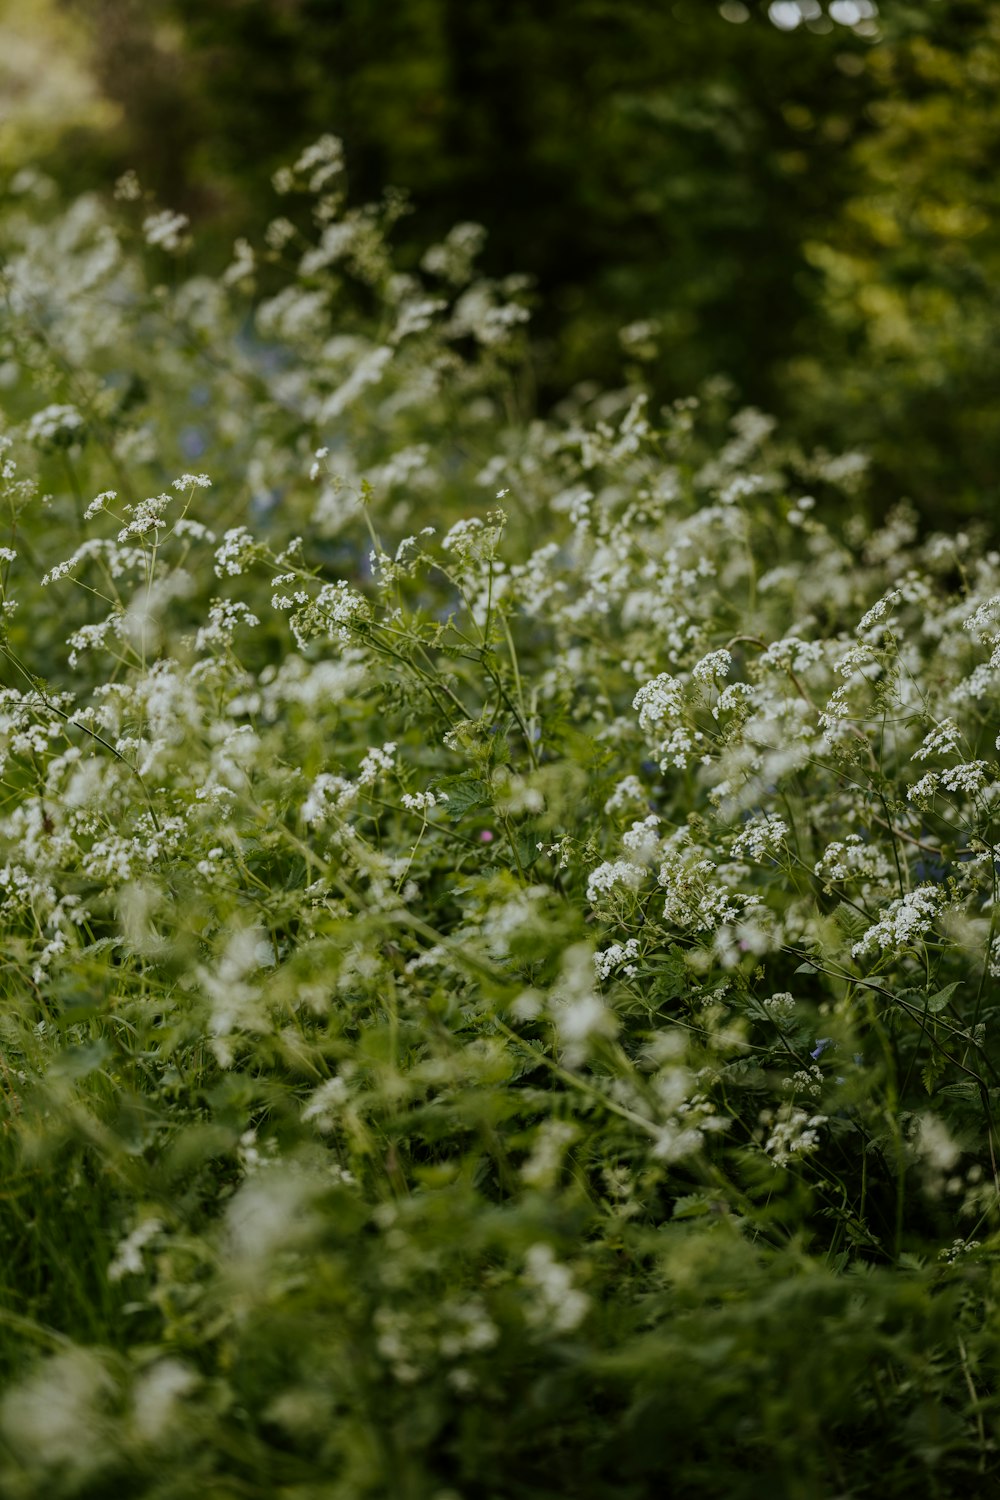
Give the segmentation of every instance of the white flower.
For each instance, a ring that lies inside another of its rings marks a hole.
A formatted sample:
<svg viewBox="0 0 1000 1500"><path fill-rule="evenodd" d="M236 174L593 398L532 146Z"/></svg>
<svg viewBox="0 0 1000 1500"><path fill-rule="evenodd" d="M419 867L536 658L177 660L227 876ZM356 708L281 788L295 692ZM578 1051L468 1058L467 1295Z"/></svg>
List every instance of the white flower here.
<svg viewBox="0 0 1000 1500"><path fill-rule="evenodd" d="M611 795L604 804L604 810L606 814L611 814L622 810L634 804L644 804L647 800L645 791L637 776L629 775L617 783Z"/></svg>
<svg viewBox="0 0 1000 1500"><path fill-rule="evenodd" d="M92 519L99 513L105 510L108 503L117 499L117 491L106 491L96 496L85 509L84 514L85 519Z"/></svg>
<svg viewBox="0 0 1000 1500"><path fill-rule="evenodd" d="M827 1117L821 1114L809 1115L806 1111L796 1108L788 1108L773 1126L764 1149L772 1158L775 1166L788 1166L796 1159L816 1151L820 1141L819 1130L827 1121Z"/></svg>
<svg viewBox="0 0 1000 1500"><path fill-rule="evenodd" d="M162 248L165 252L178 252L186 247L189 222L187 216L167 210L162 210L146 217L143 222L143 233L146 241L150 246Z"/></svg>
<svg viewBox="0 0 1000 1500"><path fill-rule="evenodd" d="M856 629L856 635L865 636L872 628L876 624L886 616L889 612L901 599L900 589L891 589L869 609L860 621Z"/></svg>
<svg viewBox="0 0 1000 1500"><path fill-rule="evenodd" d="M395 754L397 746L395 742L387 742L379 749L374 747L368 750L363 758L358 774L358 786L368 786L374 784L380 775L393 771L395 767Z"/></svg>
<svg viewBox="0 0 1000 1500"><path fill-rule="evenodd" d="M28 441L42 447L52 443L67 443L84 427L84 419L74 406L63 404L54 404L46 407L33 415L27 424L26 437Z"/></svg>
<svg viewBox="0 0 1000 1500"><path fill-rule="evenodd" d="M618 860L603 863L590 873L587 888L587 900L591 905L618 888L636 891L644 880L646 872L643 868L629 861Z"/></svg>
<svg viewBox="0 0 1000 1500"><path fill-rule="evenodd" d="M215 574L219 577L240 575L253 554L256 544L255 539L245 526L240 526L226 530L222 542L215 554Z"/></svg>
<svg viewBox="0 0 1000 1500"><path fill-rule="evenodd" d="M633 708L639 710L639 727L647 732L656 732L662 725L674 723L683 714L684 702L681 684L669 674L661 674L640 688L633 700Z"/></svg>
<svg viewBox="0 0 1000 1500"><path fill-rule="evenodd" d="M827 881L845 880L857 878L884 881L890 877L892 867L887 856L879 846L865 842L859 834L848 834L843 841L834 841L829 844L818 862L814 865L814 873Z"/></svg>
<svg viewBox="0 0 1000 1500"><path fill-rule="evenodd" d="M140 1437L147 1442L158 1442L166 1435L182 1415L181 1399L197 1387L201 1378L191 1366L175 1358L169 1357L158 1360L137 1378L133 1396L133 1422Z"/></svg>
<svg viewBox="0 0 1000 1500"><path fill-rule="evenodd" d="M412 794L404 793L401 798L401 804L406 810L418 813L425 813L436 806L439 802L445 802L449 799L446 793L440 793L436 794L430 791Z"/></svg>
<svg viewBox="0 0 1000 1500"><path fill-rule="evenodd" d="M325 1134L333 1130L336 1117L348 1100L347 1086L344 1079L338 1075L326 1080L313 1093L301 1111L301 1119L304 1123L313 1122L318 1130Z"/></svg>
<svg viewBox="0 0 1000 1500"><path fill-rule="evenodd" d="M528 1309L528 1320L535 1327L558 1334L572 1332L580 1325L589 1310L589 1298L574 1286L572 1274L569 1268L557 1261L549 1245L539 1243L529 1249L526 1256L525 1280L534 1290L534 1300Z"/></svg>
<svg viewBox="0 0 1000 1500"><path fill-rule="evenodd" d="M122 1280L126 1275L140 1275L144 1268L142 1252L147 1244L163 1229L162 1221L156 1218L150 1218L145 1220L118 1244L113 1258L108 1267L107 1278L112 1283Z"/></svg>
<svg viewBox="0 0 1000 1500"><path fill-rule="evenodd" d="M935 754L945 754L956 750L962 737L961 732L953 719L947 718L927 735L920 746L914 753L912 759L916 761L924 760Z"/></svg>
<svg viewBox="0 0 1000 1500"><path fill-rule="evenodd" d="M738 857L748 855L751 859L760 862L769 854L775 853L783 844L789 832L788 826L779 816L772 814L758 814L750 819L733 841L732 848L733 855Z"/></svg>
<svg viewBox="0 0 1000 1500"><path fill-rule="evenodd" d="M925 884L891 903L880 920L867 931L861 940L852 947L852 957L869 956L873 951L896 952L917 943L931 928L942 902L942 893L938 887Z"/></svg>
<svg viewBox="0 0 1000 1500"><path fill-rule="evenodd" d="M624 944L613 944L603 951L594 954L593 959L596 972L600 979L605 980L618 968L628 977L634 976L637 971L636 966L630 961L638 956L639 944L637 939L629 937Z"/></svg>
<svg viewBox="0 0 1000 1500"><path fill-rule="evenodd" d="M691 675L694 680L707 685L712 685L717 679L726 677L731 669L732 661L731 653L723 648L707 654L692 669Z"/></svg>

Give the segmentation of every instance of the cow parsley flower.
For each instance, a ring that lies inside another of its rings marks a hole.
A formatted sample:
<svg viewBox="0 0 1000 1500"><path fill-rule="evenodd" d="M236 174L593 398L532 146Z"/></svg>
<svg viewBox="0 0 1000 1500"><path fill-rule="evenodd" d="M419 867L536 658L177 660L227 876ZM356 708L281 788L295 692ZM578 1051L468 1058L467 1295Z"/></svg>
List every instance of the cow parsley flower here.
<svg viewBox="0 0 1000 1500"><path fill-rule="evenodd" d="M748 856L759 863L768 855L775 853L784 843L789 831L788 826L781 818L773 814L759 814L750 819L733 841L732 852L735 857Z"/></svg>
<svg viewBox="0 0 1000 1500"><path fill-rule="evenodd" d="M635 964L630 961L638 957L639 945L637 938L628 938L624 944L614 943L604 950L594 954L593 959L595 969L599 979L606 980L618 969L627 977L633 977L637 972Z"/></svg>
<svg viewBox="0 0 1000 1500"><path fill-rule="evenodd" d="M157 247L169 253L176 253L186 248L188 241L187 233L190 223L186 215L168 210L161 210L146 217L143 222L143 232L146 243L152 247Z"/></svg>
<svg viewBox="0 0 1000 1500"><path fill-rule="evenodd" d="M950 753L956 751L962 737L961 732L953 719L947 718L927 734L920 746L913 754L911 758L916 761L926 760L933 755Z"/></svg>
<svg viewBox="0 0 1000 1500"><path fill-rule="evenodd" d="M942 893L937 887L925 884L891 903L878 922L868 929L860 941L854 944L851 951L854 958L865 957L878 952L894 953L912 946L928 933L941 907Z"/></svg>
<svg viewBox="0 0 1000 1500"><path fill-rule="evenodd" d="M821 1127L827 1123L827 1117L821 1114L809 1115L806 1111L796 1108L789 1108L773 1125L764 1148L776 1167L787 1167L797 1159L812 1153L819 1147Z"/></svg>
<svg viewBox="0 0 1000 1500"><path fill-rule="evenodd" d="M588 879L587 890L587 901L592 905L615 890L621 888L632 891L637 890L645 878L645 869L631 862L623 860L605 862L592 871Z"/></svg>
<svg viewBox="0 0 1000 1500"><path fill-rule="evenodd" d="M724 649L719 649L708 654L699 660L691 670L692 679L706 685L713 685L718 679L726 677L731 669L732 661L731 653Z"/></svg>

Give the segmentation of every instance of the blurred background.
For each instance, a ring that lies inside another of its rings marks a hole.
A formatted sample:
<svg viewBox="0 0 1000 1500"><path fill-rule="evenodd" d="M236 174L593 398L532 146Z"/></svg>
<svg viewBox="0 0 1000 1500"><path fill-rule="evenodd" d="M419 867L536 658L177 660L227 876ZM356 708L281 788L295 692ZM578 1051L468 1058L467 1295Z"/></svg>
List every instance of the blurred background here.
<svg viewBox="0 0 1000 1500"><path fill-rule="evenodd" d="M389 183L408 192L414 207L395 232L405 263L458 220L487 226L486 270L529 273L536 289L534 374L542 408L575 382L616 383L635 365L664 400L706 390L775 413L801 443L870 452L876 505L910 498L933 525L991 513L1000 479L1000 215L1000 0L548 0L86 0L0 0L0 188L9 192L26 167L42 168L63 192L106 191L126 168L193 221L205 269L224 267L235 235L258 233L275 210L270 174L327 129L344 138L354 200L377 197Z"/></svg>

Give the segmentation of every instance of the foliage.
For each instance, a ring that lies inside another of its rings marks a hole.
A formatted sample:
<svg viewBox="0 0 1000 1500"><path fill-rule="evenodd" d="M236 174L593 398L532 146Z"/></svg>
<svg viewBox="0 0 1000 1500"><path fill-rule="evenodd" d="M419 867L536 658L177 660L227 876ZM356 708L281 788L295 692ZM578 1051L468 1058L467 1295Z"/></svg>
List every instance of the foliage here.
<svg viewBox="0 0 1000 1500"><path fill-rule="evenodd" d="M822 277L809 333L787 369L786 381L797 426L804 421L813 433L847 430L873 454L887 477L918 503L933 523L944 513L960 517L989 509L999 467L994 416L999 373L997 283L1000 248L995 162L1000 136L1000 7L961 3L908 14L867 60L873 129L858 137L852 149L852 182L834 228L810 235L803 251Z"/></svg>
<svg viewBox="0 0 1000 1500"><path fill-rule="evenodd" d="M341 145L327 136L276 178L289 208L216 279L184 271L189 226L124 179L114 214L89 197L54 215L26 181L3 223L4 598L0 876L4 919L0 1486L16 1496L491 1497L718 1495L941 1497L983 1489L997 1474L997 1073L996 703L1000 653L1000 557L974 532L921 539L905 508L874 532L847 515L866 463L858 453L803 452L754 409L737 413L722 446L707 440L697 402L653 412L641 386L575 394L547 422L522 417L523 285L477 274L478 229L463 224L405 274L388 248L398 199L357 209L344 198Z"/></svg>
<svg viewBox="0 0 1000 1500"><path fill-rule="evenodd" d="M546 402L582 378L607 383L619 375L619 329L642 324L629 349L649 364L661 399L686 396L708 378L726 375L745 399L771 407L785 395L772 376L815 301L820 278L803 257L802 243L826 231L855 181L850 144L867 130L865 110L873 91L863 63L872 42L845 25L782 33L758 4L744 24L734 24L704 1L552 0L544 7L501 0L397 0L391 5L292 0L279 6L188 0L90 0L78 11L92 22L95 69L104 90L122 111L122 129L98 138L102 161L113 148L119 171L132 166L172 203L240 234L268 173L320 132L332 129L346 140L356 191L373 196L389 181L413 195L415 211L400 248L411 255L458 220L475 219L487 227L487 264L496 275L515 265L538 285L537 369ZM50 168L61 174L86 145L82 138ZM83 155L83 181L94 181L92 158Z"/></svg>

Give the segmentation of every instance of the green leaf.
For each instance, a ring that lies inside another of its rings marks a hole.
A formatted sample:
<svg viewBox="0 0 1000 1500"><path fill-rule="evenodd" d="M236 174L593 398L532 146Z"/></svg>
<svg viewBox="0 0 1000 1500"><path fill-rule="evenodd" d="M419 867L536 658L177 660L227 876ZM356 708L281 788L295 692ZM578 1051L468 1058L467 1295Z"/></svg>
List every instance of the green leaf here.
<svg viewBox="0 0 1000 1500"><path fill-rule="evenodd" d="M937 1014L945 1008L954 993L959 987L960 982L956 981L948 985L926 1000L926 1010L932 1014Z"/></svg>
<svg viewBox="0 0 1000 1500"><path fill-rule="evenodd" d="M490 805L490 795L488 785L478 778L468 775L443 780L439 785L439 791L447 795L446 814L452 822L458 822L468 811Z"/></svg>
<svg viewBox="0 0 1000 1500"><path fill-rule="evenodd" d="M938 1052L934 1052L921 1069L921 1077L925 1090L929 1096L933 1093L937 1082L945 1070L944 1060Z"/></svg>
<svg viewBox="0 0 1000 1500"><path fill-rule="evenodd" d="M673 1219L689 1219L703 1216L709 1212L711 1205L711 1200L703 1194L691 1194L680 1198L675 1202L672 1214Z"/></svg>
<svg viewBox="0 0 1000 1500"><path fill-rule="evenodd" d="M857 939L866 931L869 925L868 920L847 902L840 902L834 913L835 920L845 935L852 939Z"/></svg>
<svg viewBox="0 0 1000 1500"><path fill-rule="evenodd" d="M105 1040L99 1039L91 1043L70 1048L60 1054L51 1068L52 1075L72 1079L82 1079L101 1068L111 1054L111 1049Z"/></svg>
<svg viewBox="0 0 1000 1500"><path fill-rule="evenodd" d="M538 860L540 852L537 846L538 842L531 832L517 834L515 838L515 843L517 850L518 858L523 869L527 870Z"/></svg>

